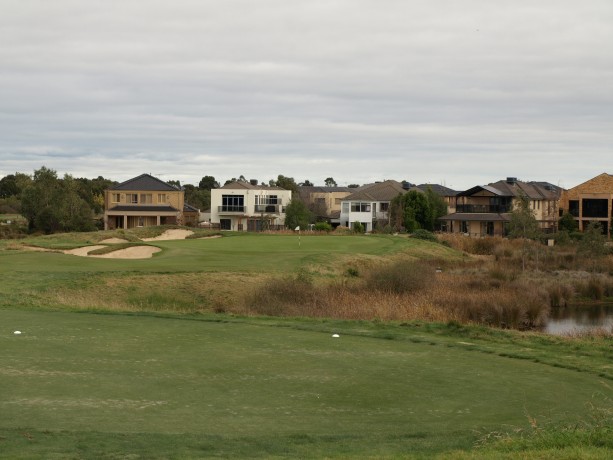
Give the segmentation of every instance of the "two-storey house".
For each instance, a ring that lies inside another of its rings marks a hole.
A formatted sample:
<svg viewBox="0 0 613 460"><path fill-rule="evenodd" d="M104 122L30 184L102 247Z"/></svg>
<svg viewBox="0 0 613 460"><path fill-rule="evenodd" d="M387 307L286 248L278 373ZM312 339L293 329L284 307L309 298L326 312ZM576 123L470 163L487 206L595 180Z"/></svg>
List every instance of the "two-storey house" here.
<svg viewBox="0 0 613 460"><path fill-rule="evenodd" d="M390 223L390 202L396 197L407 192L412 186L408 187L397 181L393 180L388 180L384 181L365 185L359 188L353 193L347 196L342 200L341 205L340 224L347 227L352 227L355 222L360 222L366 232L370 232L379 226L384 226Z"/></svg>
<svg viewBox="0 0 613 460"><path fill-rule="evenodd" d="M580 232L584 230L590 222L595 221L600 223L604 234L611 238L611 225L613 222L613 175L603 173L581 184L567 190L563 192L560 205L561 212L568 212L574 217L578 224Z"/></svg>
<svg viewBox="0 0 613 460"><path fill-rule="evenodd" d="M211 190L211 224L218 225L221 230L252 231L258 231L283 228L285 221L285 208L292 199L292 191L274 186L257 185L249 182L237 181L224 185L223 187Z"/></svg>
<svg viewBox="0 0 613 460"><path fill-rule="evenodd" d="M523 182L512 177L482 186L476 186L458 193L455 197L455 211L439 219L445 222L447 231L451 233L461 233L473 236L505 236L511 218L510 214L517 205L521 197L528 198L530 207L541 229L546 232L555 230L557 222L558 210L561 188L545 182Z"/></svg>
<svg viewBox="0 0 613 460"><path fill-rule="evenodd" d="M298 191L300 198L309 208L314 215L317 221L327 221L334 226L338 226L341 210L341 204L343 199L356 190L346 187L322 186L299 186Z"/></svg>
<svg viewBox="0 0 613 460"><path fill-rule="evenodd" d="M125 229L161 225L193 225L197 223L199 210L185 203L183 190L154 177L148 174L144 174L121 183L105 191L104 202L104 224L105 230L121 228Z"/></svg>

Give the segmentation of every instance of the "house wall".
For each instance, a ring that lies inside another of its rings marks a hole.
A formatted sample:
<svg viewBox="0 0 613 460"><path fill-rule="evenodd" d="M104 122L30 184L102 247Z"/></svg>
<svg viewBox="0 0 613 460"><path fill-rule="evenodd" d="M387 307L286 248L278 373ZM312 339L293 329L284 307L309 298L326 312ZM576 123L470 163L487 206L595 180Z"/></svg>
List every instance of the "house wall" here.
<svg viewBox="0 0 613 460"><path fill-rule="evenodd" d="M560 202L560 209L564 212L570 212L570 201L578 201L579 212L575 219L578 222L580 231L584 231L588 224L592 221L597 221L604 225L607 230L607 236L611 238L611 226L613 215L613 175L604 173L568 190L563 191ZM584 200L606 200L607 217L590 217L584 216Z"/></svg>
<svg viewBox="0 0 613 460"><path fill-rule="evenodd" d="M215 225L221 225L222 229L238 231L246 231L251 230L256 232L259 228L258 221L267 220L272 225L276 227L285 225L285 214L284 210L291 200L292 194L291 190L270 189L272 190L260 189L243 189L221 188L211 190L211 223ZM271 213L267 212L256 211L256 196L263 197L270 196L275 194L280 202L277 206L278 212ZM222 205L222 198L224 195L243 196L243 201L244 211L230 212L225 212L219 209ZM228 224L229 221L229 225L225 227L221 224Z"/></svg>

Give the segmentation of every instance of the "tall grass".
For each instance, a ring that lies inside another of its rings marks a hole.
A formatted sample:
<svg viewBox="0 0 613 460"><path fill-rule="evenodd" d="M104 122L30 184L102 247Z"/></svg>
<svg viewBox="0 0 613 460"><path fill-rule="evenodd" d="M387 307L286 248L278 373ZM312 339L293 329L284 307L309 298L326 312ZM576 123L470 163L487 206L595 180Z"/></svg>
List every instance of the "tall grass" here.
<svg viewBox="0 0 613 460"><path fill-rule="evenodd" d="M454 321L489 325L498 327L524 329L542 326L548 317L551 301L547 290L537 283L515 279L511 276L503 280L492 278L487 272L475 273L468 280L464 274L448 270L442 271L436 268L436 264L407 260L398 260L387 265L362 269L366 272L359 278L354 277L331 283L316 283L301 276L289 277L271 280L259 286L244 299L245 312L255 314L326 317L355 319Z"/></svg>

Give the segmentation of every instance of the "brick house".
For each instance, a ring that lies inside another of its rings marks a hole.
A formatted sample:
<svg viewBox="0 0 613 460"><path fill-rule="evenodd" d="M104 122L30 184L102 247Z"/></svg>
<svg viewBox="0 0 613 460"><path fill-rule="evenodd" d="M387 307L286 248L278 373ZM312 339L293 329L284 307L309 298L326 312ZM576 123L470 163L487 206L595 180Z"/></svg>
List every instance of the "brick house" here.
<svg viewBox="0 0 613 460"><path fill-rule="evenodd" d="M563 192L560 201L560 213L565 212L569 212L575 219L578 223L580 232L584 230L590 222L595 221L600 223L605 234L611 239L611 226L613 215L613 175L603 173L585 182Z"/></svg>

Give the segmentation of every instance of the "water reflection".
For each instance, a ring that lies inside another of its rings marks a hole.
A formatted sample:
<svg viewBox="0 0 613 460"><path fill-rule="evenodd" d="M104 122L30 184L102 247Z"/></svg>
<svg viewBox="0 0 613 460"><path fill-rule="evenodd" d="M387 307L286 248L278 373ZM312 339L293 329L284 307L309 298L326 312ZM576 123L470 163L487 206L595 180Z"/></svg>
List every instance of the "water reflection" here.
<svg viewBox="0 0 613 460"><path fill-rule="evenodd" d="M601 329L613 334L613 304L609 303L604 303L595 305L576 305L552 309L549 319L544 329L544 332L556 335L562 335L575 332L576 333L587 332L597 329Z"/></svg>

